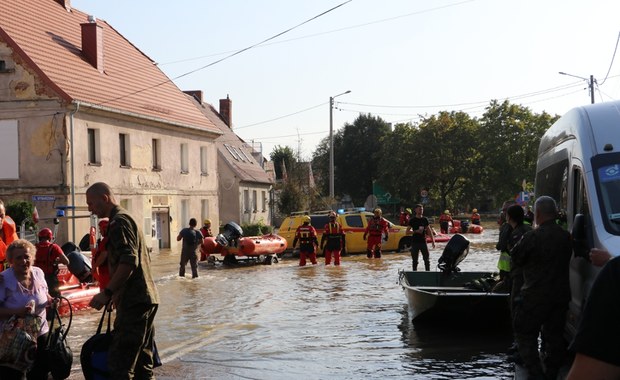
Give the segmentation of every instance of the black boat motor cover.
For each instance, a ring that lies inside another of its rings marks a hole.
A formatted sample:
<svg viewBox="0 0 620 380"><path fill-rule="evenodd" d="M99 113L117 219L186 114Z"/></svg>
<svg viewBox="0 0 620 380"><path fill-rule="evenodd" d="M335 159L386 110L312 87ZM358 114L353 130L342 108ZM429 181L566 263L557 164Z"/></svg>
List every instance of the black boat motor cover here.
<svg viewBox="0 0 620 380"><path fill-rule="evenodd" d="M228 222L223 228L223 232L218 235L215 240L219 245L224 246L229 246L234 241L242 236L243 236L243 229L237 224L233 222Z"/></svg>
<svg viewBox="0 0 620 380"><path fill-rule="evenodd" d="M445 273L458 272L461 270L457 267L465 258L469 251L469 240L464 236L460 234L455 234L448 242L441 256L438 261L438 266L441 271Z"/></svg>
<svg viewBox="0 0 620 380"><path fill-rule="evenodd" d="M68 270L83 283L89 283L93 281L92 275L91 271L90 260L84 256L81 252L79 247L72 242L66 242L61 248L67 257L69 261Z"/></svg>

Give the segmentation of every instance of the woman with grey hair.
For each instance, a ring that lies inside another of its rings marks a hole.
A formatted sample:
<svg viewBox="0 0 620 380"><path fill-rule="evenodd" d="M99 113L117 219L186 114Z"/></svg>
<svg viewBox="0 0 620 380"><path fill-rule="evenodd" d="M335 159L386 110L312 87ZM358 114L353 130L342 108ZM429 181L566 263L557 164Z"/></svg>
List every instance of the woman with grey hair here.
<svg viewBox="0 0 620 380"><path fill-rule="evenodd" d="M34 361L27 374L27 379L47 379L49 370L43 353L49 328L46 318L46 307L51 300L43 271L33 265L36 251L34 245L28 241L23 239L14 240L7 248L6 257L11 266L0 275L0 334L5 327L5 322L12 317L24 318L30 315L36 316L40 325L37 335L37 349L34 357ZM5 363L0 363L1 379L23 379L26 371L12 367L7 367Z"/></svg>

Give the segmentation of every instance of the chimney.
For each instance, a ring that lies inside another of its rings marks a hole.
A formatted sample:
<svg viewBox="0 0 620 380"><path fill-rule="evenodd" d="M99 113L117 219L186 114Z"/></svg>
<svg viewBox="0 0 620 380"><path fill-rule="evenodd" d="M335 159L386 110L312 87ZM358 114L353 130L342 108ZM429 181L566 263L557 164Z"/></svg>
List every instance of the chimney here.
<svg viewBox="0 0 620 380"><path fill-rule="evenodd" d="M71 11L71 1L69 0L56 0L57 4L58 3L66 9L67 11Z"/></svg>
<svg viewBox="0 0 620 380"><path fill-rule="evenodd" d="M183 92L193 97L201 104L203 103L203 91L201 90L188 90Z"/></svg>
<svg viewBox="0 0 620 380"><path fill-rule="evenodd" d="M228 94L226 99L220 99L219 102L220 116L227 125L232 129L232 103L228 96Z"/></svg>
<svg viewBox="0 0 620 380"><path fill-rule="evenodd" d="M104 71L103 66L103 28L96 23L96 19L92 16L88 16L88 23L81 23L82 39L82 51L87 61L101 73Z"/></svg>

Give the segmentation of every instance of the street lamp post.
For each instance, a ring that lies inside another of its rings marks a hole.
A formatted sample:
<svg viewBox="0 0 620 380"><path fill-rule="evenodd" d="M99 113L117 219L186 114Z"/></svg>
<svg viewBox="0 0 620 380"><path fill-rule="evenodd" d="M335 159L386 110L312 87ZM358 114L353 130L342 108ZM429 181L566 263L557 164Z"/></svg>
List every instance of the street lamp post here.
<svg viewBox="0 0 620 380"><path fill-rule="evenodd" d="M349 90L334 96L331 96L329 101L330 115L330 122L329 137L330 141L329 162L329 193L330 199L334 199L335 195L334 184L334 150L333 127L333 110L334 98L352 92Z"/></svg>
<svg viewBox="0 0 620 380"><path fill-rule="evenodd" d="M591 100L591 104L595 104L594 95L594 79L593 75L590 75L589 80L586 78L579 76L578 76L563 72L559 72L559 74L573 77L584 80L588 82L590 95Z"/></svg>

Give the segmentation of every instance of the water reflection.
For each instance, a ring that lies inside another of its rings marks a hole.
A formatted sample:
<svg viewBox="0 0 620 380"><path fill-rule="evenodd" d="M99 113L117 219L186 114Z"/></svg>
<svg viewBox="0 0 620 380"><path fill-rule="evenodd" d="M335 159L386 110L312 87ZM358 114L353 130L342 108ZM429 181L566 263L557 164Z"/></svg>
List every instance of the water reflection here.
<svg viewBox="0 0 620 380"><path fill-rule="evenodd" d="M285 259L273 266L240 266L232 269L199 266L199 279L177 277L179 253L164 250L152 258L154 275L162 300L156 320L156 339L165 365L157 371L158 379L240 379L361 379L404 378L408 379L487 378L507 378L512 376L512 368L504 362L504 352L510 341L509 331L476 330L469 326L453 326L451 330L413 325L409 319L405 297L397 282L399 269L412 267L409 252L384 254L382 259L369 260L363 255L343 257L341 267L318 265L299 268L297 259ZM482 236L471 236L471 252L462 265L463 270L494 270L498 255L494 248L498 231L489 230ZM95 331L100 312L81 312L74 321L70 341L77 355L82 342ZM431 253L431 259L435 264L446 244L439 244ZM73 379L81 379L77 359Z"/></svg>

